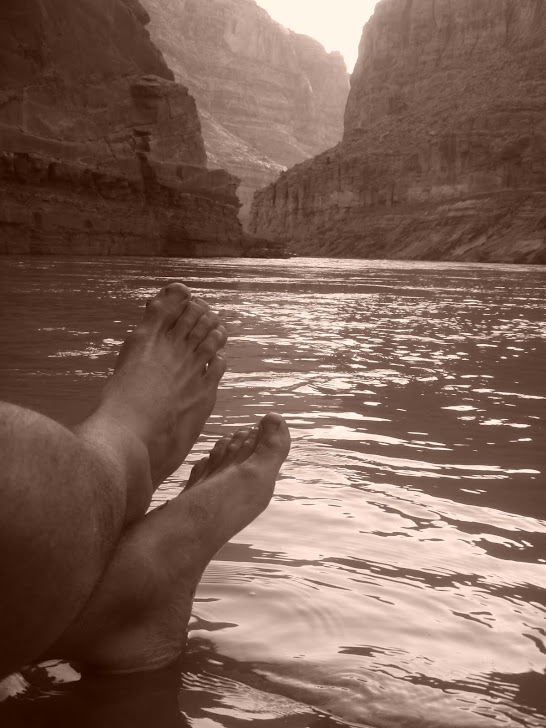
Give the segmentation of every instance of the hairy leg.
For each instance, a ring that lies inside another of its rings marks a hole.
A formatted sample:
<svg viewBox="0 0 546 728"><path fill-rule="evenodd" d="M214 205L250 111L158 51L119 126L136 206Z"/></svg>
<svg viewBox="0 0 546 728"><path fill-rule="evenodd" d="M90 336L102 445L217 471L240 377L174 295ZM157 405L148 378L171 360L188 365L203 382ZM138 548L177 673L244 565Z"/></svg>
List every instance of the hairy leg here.
<svg viewBox="0 0 546 728"><path fill-rule="evenodd" d="M196 466L185 490L163 507L159 507L126 530L96 591L76 622L45 656L67 658L106 672L136 672L162 668L175 660L184 649L194 592L206 566L217 551L264 510L272 497L278 472L289 451L290 438L287 426L281 416L273 413L264 417L258 430L241 430L231 438L222 438L209 457Z"/></svg>
<svg viewBox="0 0 546 728"><path fill-rule="evenodd" d="M191 292L180 283L171 283L148 302L142 321L127 338L120 352L114 373L107 383L95 413L77 429L78 435L102 449L117 451L126 446L130 449L142 448L149 461L147 488L136 482L128 494L128 515L133 519L145 515L153 490L181 465L197 439L215 404L218 386L227 365L219 353L228 339L218 317L202 299L191 299Z"/></svg>
<svg viewBox="0 0 546 728"><path fill-rule="evenodd" d="M129 335L95 413L72 432L39 414L9 405L0 405L0 678L38 658L73 622L90 597L107 564L124 526L145 515L154 488L179 467L195 442L214 405L219 382L225 370L225 361L217 354L228 338L217 317L201 299L191 300L190 290L178 283L167 286L150 301L140 325Z"/></svg>
<svg viewBox="0 0 546 728"><path fill-rule="evenodd" d="M0 515L0 678L34 659L57 638L83 607L107 563L116 544L125 520L126 504L126 482L146 471L148 463L137 449L132 459L114 459L57 423L39 414L7 404L0 404L1 500Z"/></svg>

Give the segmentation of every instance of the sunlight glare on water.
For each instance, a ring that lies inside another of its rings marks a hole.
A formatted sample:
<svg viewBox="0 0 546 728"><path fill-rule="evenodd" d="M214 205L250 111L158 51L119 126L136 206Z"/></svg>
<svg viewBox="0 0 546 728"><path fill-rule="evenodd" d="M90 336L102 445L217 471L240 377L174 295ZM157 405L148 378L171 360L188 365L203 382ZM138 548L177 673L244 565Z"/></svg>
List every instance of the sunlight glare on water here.
<svg viewBox="0 0 546 728"><path fill-rule="evenodd" d="M224 696L206 718L195 712L192 725L202 728L242 725L253 715L263 721L313 709L361 726L546 726L546 504L544 495L546 370L546 270L528 267L313 259L284 261L68 260L4 260L1 398L31 406L70 424L90 410L128 327L137 321L142 303L167 281L181 279L223 314L230 337L227 352L229 365L214 413L187 463L156 492L156 504L176 495L191 466L219 436L255 422L271 409L281 412L289 423L294 443L268 511L222 550L206 572L195 601L190 647L207 672L187 672L185 691L196 687ZM262 714L244 703L257 679L264 688Z"/></svg>

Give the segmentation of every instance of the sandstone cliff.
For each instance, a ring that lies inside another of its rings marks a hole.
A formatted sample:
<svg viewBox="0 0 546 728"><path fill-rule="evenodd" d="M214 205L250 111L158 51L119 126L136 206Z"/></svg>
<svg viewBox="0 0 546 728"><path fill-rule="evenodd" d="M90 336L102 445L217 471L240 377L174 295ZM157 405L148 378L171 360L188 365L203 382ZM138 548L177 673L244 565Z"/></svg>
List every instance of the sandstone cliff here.
<svg viewBox="0 0 546 728"><path fill-rule="evenodd" d="M237 180L223 170L207 170L205 150L195 103L185 87L178 85L144 26L150 18L137 0L4 0L0 5L0 252L33 253L212 255L240 253L246 244L238 216Z"/></svg>
<svg viewBox="0 0 546 728"><path fill-rule="evenodd" d="M330 147L341 139L343 128L343 114L349 88L347 71L342 56L337 53L328 54L320 43L308 37L291 32L272 20L253 0L142 0L151 16L150 31L153 39L164 54L177 79L189 87L197 102L210 163L224 167L243 180L239 193L243 203L242 218L246 219L254 191L277 178L281 171Z"/></svg>
<svg viewBox="0 0 546 728"><path fill-rule="evenodd" d="M355 257L433 259L475 261L546 262L546 3L542 0L381 0L363 33L346 110L343 142L333 149L284 173L278 182L255 196L250 230L289 243L299 253Z"/></svg>

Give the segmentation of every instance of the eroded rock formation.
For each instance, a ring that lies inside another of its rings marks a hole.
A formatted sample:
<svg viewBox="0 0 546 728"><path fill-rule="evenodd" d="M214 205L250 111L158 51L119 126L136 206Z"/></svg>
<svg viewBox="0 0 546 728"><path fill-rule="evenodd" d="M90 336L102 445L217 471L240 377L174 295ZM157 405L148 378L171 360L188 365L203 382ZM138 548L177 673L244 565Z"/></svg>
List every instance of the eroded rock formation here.
<svg viewBox="0 0 546 728"><path fill-rule="evenodd" d="M224 167L242 179L239 194L243 203L242 218L246 218L254 191L276 179L281 171L330 147L342 138L343 114L349 88L345 62L339 53L326 53L321 44L311 38L287 30L273 20L252 0L142 0L151 16L150 31L153 39L163 53L177 80L187 85L197 101L210 163Z"/></svg>
<svg viewBox="0 0 546 728"><path fill-rule="evenodd" d="M237 180L223 170L206 170L206 154L195 102L185 87L177 83L144 26L150 19L138 0L4 0L0 5L0 252L90 254L235 255L256 244L245 239L238 217Z"/></svg>
<svg viewBox="0 0 546 728"><path fill-rule="evenodd" d="M546 3L542 0L381 0L364 29L346 110L343 142L329 151L284 173L277 183L256 194L250 229L261 235L289 242L297 253L361 257L523 262L546 262Z"/></svg>

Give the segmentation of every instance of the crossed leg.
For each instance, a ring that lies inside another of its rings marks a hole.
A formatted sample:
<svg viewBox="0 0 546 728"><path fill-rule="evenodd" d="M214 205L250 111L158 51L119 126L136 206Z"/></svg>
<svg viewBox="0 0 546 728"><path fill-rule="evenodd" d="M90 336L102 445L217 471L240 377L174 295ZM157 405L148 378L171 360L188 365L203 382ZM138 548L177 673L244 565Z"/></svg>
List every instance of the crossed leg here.
<svg viewBox="0 0 546 728"><path fill-rule="evenodd" d="M114 552L124 528L146 513L154 489L181 464L196 440L215 403L217 388L226 366L218 352L226 343L226 332L204 301L192 298L187 288L180 284L170 284L149 303L142 322L127 339L95 414L72 432L45 417L11 405L0 405L0 499L0 678L39 658L73 624L88 602Z"/></svg>
<svg viewBox="0 0 546 728"><path fill-rule="evenodd" d="M166 505L156 509L126 531L96 591L77 621L50 651L47 657L64 657L105 672L134 672L162 668L174 661L184 649L194 592L206 566L217 551L264 510L270 501L279 470L290 449L290 436L285 422L280 415L272 413L262 420L258 429L238 431L233 437L220 440L207 458L196 465L184 491Z"/></svg>

